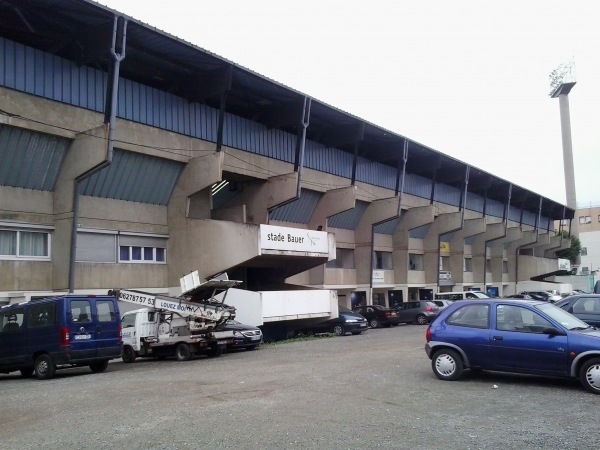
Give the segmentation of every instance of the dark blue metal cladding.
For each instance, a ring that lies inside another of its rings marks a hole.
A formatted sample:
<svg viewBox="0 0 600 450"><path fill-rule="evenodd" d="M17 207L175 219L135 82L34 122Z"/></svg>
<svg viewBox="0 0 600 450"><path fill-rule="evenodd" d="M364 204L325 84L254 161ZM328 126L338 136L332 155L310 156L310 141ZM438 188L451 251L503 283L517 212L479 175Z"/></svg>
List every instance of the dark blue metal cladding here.
<svg viewBox="0 0 600 450"><path fill-rule="evenodd" d="M467 195L466 208L468 210L475 211L483 214L484 203L484 199L482 196L476 195L470 193Z"/></svg>
<svg viewBox="0 0 600 450"><path fill-rule="evenodd" d="M356 201L354 209L343 212L330 217L328 221L328 225L329 227L345 229L350 230L355 230L362 216L368 207L369 203L362 201Z"/></svg>
<svg viewBox="0 0 600 450"><path fill-rule="evenodd" d="M137 153L116 150L111 164L107 167L89 177L81 183L81 193L85 195L160 205L167 205L178 178L186 164Z"/></svg>
<svg viewBox="0 0 600 450"><path fill-rule="evenodd" d="M424 239L429 231L431 224L427 224L420 227L412 229L409 232L409 237L412 238Z"/></svg>
<svg viewBox="0 0 600 450"><path fill-rule="evenodd" d="M269 218L271 220L303 224L307 224L310 220L315 209L322 195L322 194L316 191L302 189L301 194L299 199L270 211Z"/></svg>
<svg viewBox="0 0 600 450"><path fill-rule="evenodd" d="M63 162L70 144L70 140L60 137L9 126L0 125L0 185L10 186L45 191L53 191Z"/></svg>
<svg viewBox="0 0 600 450"><path fill-rule="evenodd" d="M387 222L385 222L374 227L374 232L380 234L385 234L390 235L394 234L395 231L397 227L401 220L401 219L402 218L398 217L396 218L391 220Z"/></svg>
<svg viewBox="0 0 600 450"><path fill-rule="evenodd" d="M0 38L0 85L64 103L99 112L104 110L107 74L94 68L79 66L72 62L8 40ZM218 110L196 103L191 103L185 99L132 81L120 78L117 117L190 136L215 143L218 120ZM223 143L228 146L290 163L294 161L296 136L276 129L268 129L264 125L226 113ZM347 178L351 177L353 158L351 154L307 140L305 150L305 167ZM395 189L396 168L359 157L357 168L356 181L389 189ZM404 192L423 198L429 198L431 191L431 180L407 173ZM460 191L445 185L438 185L435 201L459 207ZM467 207L481 211L479 196L469 195ZM530 224L531 220L527 218L526 223Z"/></svg>
<svg viewBox="0 0 600 450"><path fill-rule="evenodd" d="M486 215L489 215L493 217L504 217L505 211L505 206L503 203L496 201L488 199L486 205Z"/></svg>

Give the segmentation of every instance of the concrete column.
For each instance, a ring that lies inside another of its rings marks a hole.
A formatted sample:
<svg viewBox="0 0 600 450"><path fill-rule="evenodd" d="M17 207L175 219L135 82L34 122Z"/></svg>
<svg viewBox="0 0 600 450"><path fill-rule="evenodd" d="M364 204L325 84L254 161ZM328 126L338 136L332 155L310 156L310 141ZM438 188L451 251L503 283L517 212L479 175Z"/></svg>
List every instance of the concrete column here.
<svg viewBox="0 0 600 450"><path fill-rule="evenodd" d="M424 257L425 279L426 283L437 285L439 277L439 236L452 231L461 229L463 220L463 212L459 211L460 212L442 214L438 215L431 226L423 242L424 248Z"/></svg>
<svg viewBox="0 0 600 450"><path fill-rule="evenodd" d="M410 248L410 230L433 223L435 219L435 211L432 205L411 208L402 213L400 222L393 236L393 253L394 277L397 284L404 285L408 283L408 255Z"/></svg>
<svg viewBox="0 0 600 450"><path fill-rule="evenodd" d="M486 242L492 239L501 238L505 232L505 224L501 221L500 223L488 224L484 233L476 237L471 247L472 251L473 283L483 288L484 278L484 272L486 269L486 261L487 257Z"/></svg>
<svg viewBox="0 0 600 450"><path fill-rule="evenodd" d="M464 239L484 233L486 229L486 218L478 218L465 220L462 229L454 233L450 242L450 268L452 279L455 283L455 284L462 285L464 281L464 259L465 255L464 248Z"/></svg>
<svg viewBox="0 0 600 450"><path fill-rule="evenodd" d="M57 182L53 198L53 206L55 221L55 231L53 235L53 290L63 290L69 288L69 268L72 226L73 222L73 197L75 186L75 178L105 161L107 156L107 140L105 136L105 126L101 126L77 135L72 142L62 167Z"/></svg>
<svg viewBox="0 0 600 450"><path fill-rule="evenodd" d="M397 216L399 205L399 197L390 197L392 198L379 199L372 202L363 214L355 231L355 240L356 244L355 251L355 260L356 266L357 284L370 284L372 268L371 265L372 233L372 226L377 223Z"/></svg>
<svg viewBox="0 0 600 450"><path fill-rule="evenodd" d="M356 186L349 186L342 188L329 190L323 194L319 200L315 209L308 223L308 229L318 229L320 226L323 231L327 231L328 227L328 218L332 216L354 208L356 204Z"/></svg>

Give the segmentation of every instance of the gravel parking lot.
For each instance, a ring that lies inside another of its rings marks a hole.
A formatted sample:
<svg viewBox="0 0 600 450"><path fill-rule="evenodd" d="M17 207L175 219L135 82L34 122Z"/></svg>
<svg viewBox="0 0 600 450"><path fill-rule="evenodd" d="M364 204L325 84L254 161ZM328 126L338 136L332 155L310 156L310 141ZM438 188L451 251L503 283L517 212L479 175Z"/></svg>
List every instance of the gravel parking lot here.
<svg viewBox="0 0 600 450"><path fill-rule="evenodd" d="M289 342L265 346L254 352L239 351L211 359L203 357L188 362L139 360L132 364L113 361L106 373L94 374L87 368L58 371L55 380L21 379L18 373L0 376L0 449L7 449L269 449L575 449L600 447L600 437L597 431L597 413L600 397L588 393L575 381L487 373L468 374L459 381L445 382L435 379L423 349L425 326L402 325L394 328L370 330L362 335Z"/></svg>

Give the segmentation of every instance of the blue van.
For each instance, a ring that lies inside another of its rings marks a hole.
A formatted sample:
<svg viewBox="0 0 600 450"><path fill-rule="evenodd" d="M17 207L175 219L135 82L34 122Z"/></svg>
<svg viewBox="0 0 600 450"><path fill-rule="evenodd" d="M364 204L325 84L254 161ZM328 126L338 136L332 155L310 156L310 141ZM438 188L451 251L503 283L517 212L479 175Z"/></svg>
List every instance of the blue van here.
<svg viewBox="0 0 600 450"><path fill-rule="evenodd" d="M112 296L98 296L64 295L0 307L0 374L19 370L22 376L29 377L33 374L39 379L48 379L53 377L57 369L88 365L93 372L102 372L107 368L109 360L121 357L122 339L119 309L116 298Z"/></svg>

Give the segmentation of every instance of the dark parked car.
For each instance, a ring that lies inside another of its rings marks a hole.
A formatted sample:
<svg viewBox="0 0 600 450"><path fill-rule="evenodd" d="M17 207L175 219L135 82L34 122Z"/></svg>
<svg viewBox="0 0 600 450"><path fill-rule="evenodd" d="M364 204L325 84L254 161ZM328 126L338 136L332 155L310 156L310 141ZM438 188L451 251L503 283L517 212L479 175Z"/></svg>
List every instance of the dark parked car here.
<svg viewBox="0 0 600 450"><path fill-rule="evenodd" d="M230 330L234 332L234 338L233 342L227 345L227 349L240 349L253 350L262 343L263 339L262 331L258 327L250 325L243 324L235 320L226 320L226 323L219 328L219 330Z"/></svg>
<svg viewBox="0 0 600 450"><path fill-rule="evenodd" d="M403 302L395 308L398 314L398 319L399 323L416 323L420 325L424 325L429 323L436 317L440 310L439 306L436 305L433 300L420 300L416 301ZM448 300L437 300L442 302Z"/></svg>
<svg viewBox="0 0 600 450"><path fill-rule="evenodd" d="M588 324L596 327L600 327L600 294L577 294L565 298L554 304L572 314Z"/></svg>
<svg viewBox="0 0 600 450"><path fill-rule="evenodd" d="M311 330L316 331L322 331L331 332L339 336L342 336L349 332L355 335L360 334L368 329L368 322L366 318L357 312L351 310L343 305L338 305L338 317L336 318L327 320L311 326Z"/></svg>
<svg viewBox="0 0 600 450"><path fill-rule="evenodd" d="M600 394L600 331L551 303L532 300L513 300L500 298L456 303L443 310L427 329L425 351L430 359L434 374L441 380L457 380L465 369L477 369L548 376L578 378L584 387L592 393Z"/></svg>
<svg viewBox="0 0 600 450"><path fill-rule="evenodd" d="M359 306L353 310L366 318L371 328L386 327L399 324L398 314L395 310L379 305L368 305L364 306Z"/></svg>

